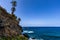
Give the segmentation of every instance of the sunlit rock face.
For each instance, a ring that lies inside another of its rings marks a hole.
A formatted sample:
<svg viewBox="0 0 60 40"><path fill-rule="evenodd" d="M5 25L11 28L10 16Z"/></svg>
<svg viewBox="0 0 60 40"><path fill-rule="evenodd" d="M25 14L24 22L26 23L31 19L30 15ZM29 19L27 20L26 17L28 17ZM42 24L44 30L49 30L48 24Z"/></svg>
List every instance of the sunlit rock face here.
<svg viewBox="0 0 60 40"><path fill-rule="evenodd" d="M19 35L22 33L22 28L19 24L19 22L17 18L14 14L9 14L4 8L0 7L0 36L8 36L6 37L10 36L8 37Z"/></svg>

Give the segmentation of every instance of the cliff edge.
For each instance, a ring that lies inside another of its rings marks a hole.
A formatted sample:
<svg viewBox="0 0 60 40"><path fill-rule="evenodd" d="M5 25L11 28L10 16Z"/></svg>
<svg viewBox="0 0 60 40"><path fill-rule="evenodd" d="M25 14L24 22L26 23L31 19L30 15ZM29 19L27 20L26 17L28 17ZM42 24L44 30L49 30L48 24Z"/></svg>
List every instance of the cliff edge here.
<svg viewBox="0 0 60 40"><path fill-rule="evenodd" d="M5 9L0 6L0 37L3 36L8 37L12 37L13 36L14 37L18 35L21 35L22 31L23 31L21 25L20 27L19 23L21 19L20 18L16 19L18 18L13 14L9 14Z"/></svg>

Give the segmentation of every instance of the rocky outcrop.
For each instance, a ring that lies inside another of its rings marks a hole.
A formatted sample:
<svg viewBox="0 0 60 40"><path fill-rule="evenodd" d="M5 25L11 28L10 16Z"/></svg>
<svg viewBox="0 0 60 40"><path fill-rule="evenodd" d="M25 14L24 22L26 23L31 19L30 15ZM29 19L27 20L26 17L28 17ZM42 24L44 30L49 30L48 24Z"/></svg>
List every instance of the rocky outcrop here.
<svg viewBox="0 0 60 40"><path fill-rule="evenodd" d="M13 14L9 14L5 9L0 6L0 36L4 36L8 37L9 36L10 37L18 35L21 35L22 31L23 31L21 26L19 25L19 21L22 19L17 19L17 17Z"/></svg>

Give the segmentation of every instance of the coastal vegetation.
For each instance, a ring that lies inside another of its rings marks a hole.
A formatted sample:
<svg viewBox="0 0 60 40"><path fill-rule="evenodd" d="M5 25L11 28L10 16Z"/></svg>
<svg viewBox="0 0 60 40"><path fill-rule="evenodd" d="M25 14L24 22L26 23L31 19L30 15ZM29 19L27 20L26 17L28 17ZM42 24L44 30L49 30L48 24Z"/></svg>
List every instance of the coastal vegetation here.
<svg viewBox="0 0 60 40"><path fill-rule="evenodd" d="M22 35L18 35L20 36L12 37L0 37L0 40L28 40L28 38Z"/></svg>
<svg viewBox="0 0 60 40"><path fill-rule="evenodd" d="M17 1L12 1L12 10L11 14L7 12L4 8L0 6L0 40L28 40L28 39L27 35L24 34L23 36L22 34L23 31L21 25L19 25L19 23L21 20L19 17L18 19L16 15L15 17L14 11L15 13L16 8L15 10L16 2Z"/></svg>

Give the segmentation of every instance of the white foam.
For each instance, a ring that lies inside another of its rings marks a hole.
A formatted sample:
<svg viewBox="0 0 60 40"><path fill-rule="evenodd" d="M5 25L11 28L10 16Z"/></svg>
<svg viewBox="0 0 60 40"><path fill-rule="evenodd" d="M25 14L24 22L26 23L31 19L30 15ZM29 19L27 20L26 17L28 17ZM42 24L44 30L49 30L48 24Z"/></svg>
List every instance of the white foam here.
<svg viewBox="0 0 60 40"><path fill-rule="evenodd" d="M41 38L42 39L35 39L29 38L29 40L45 40Z"/></svg>
<svg viewBox="0 0 60 40"><path fill-rule="evenodd" d="M23 31L23 33L34 33L34 31Z"/></svg>
<svg viewBox="0 0 60 40"><path fill-rule="evenodd" d="M29 40L34 40L31 38L29 38Z"/></svg>

